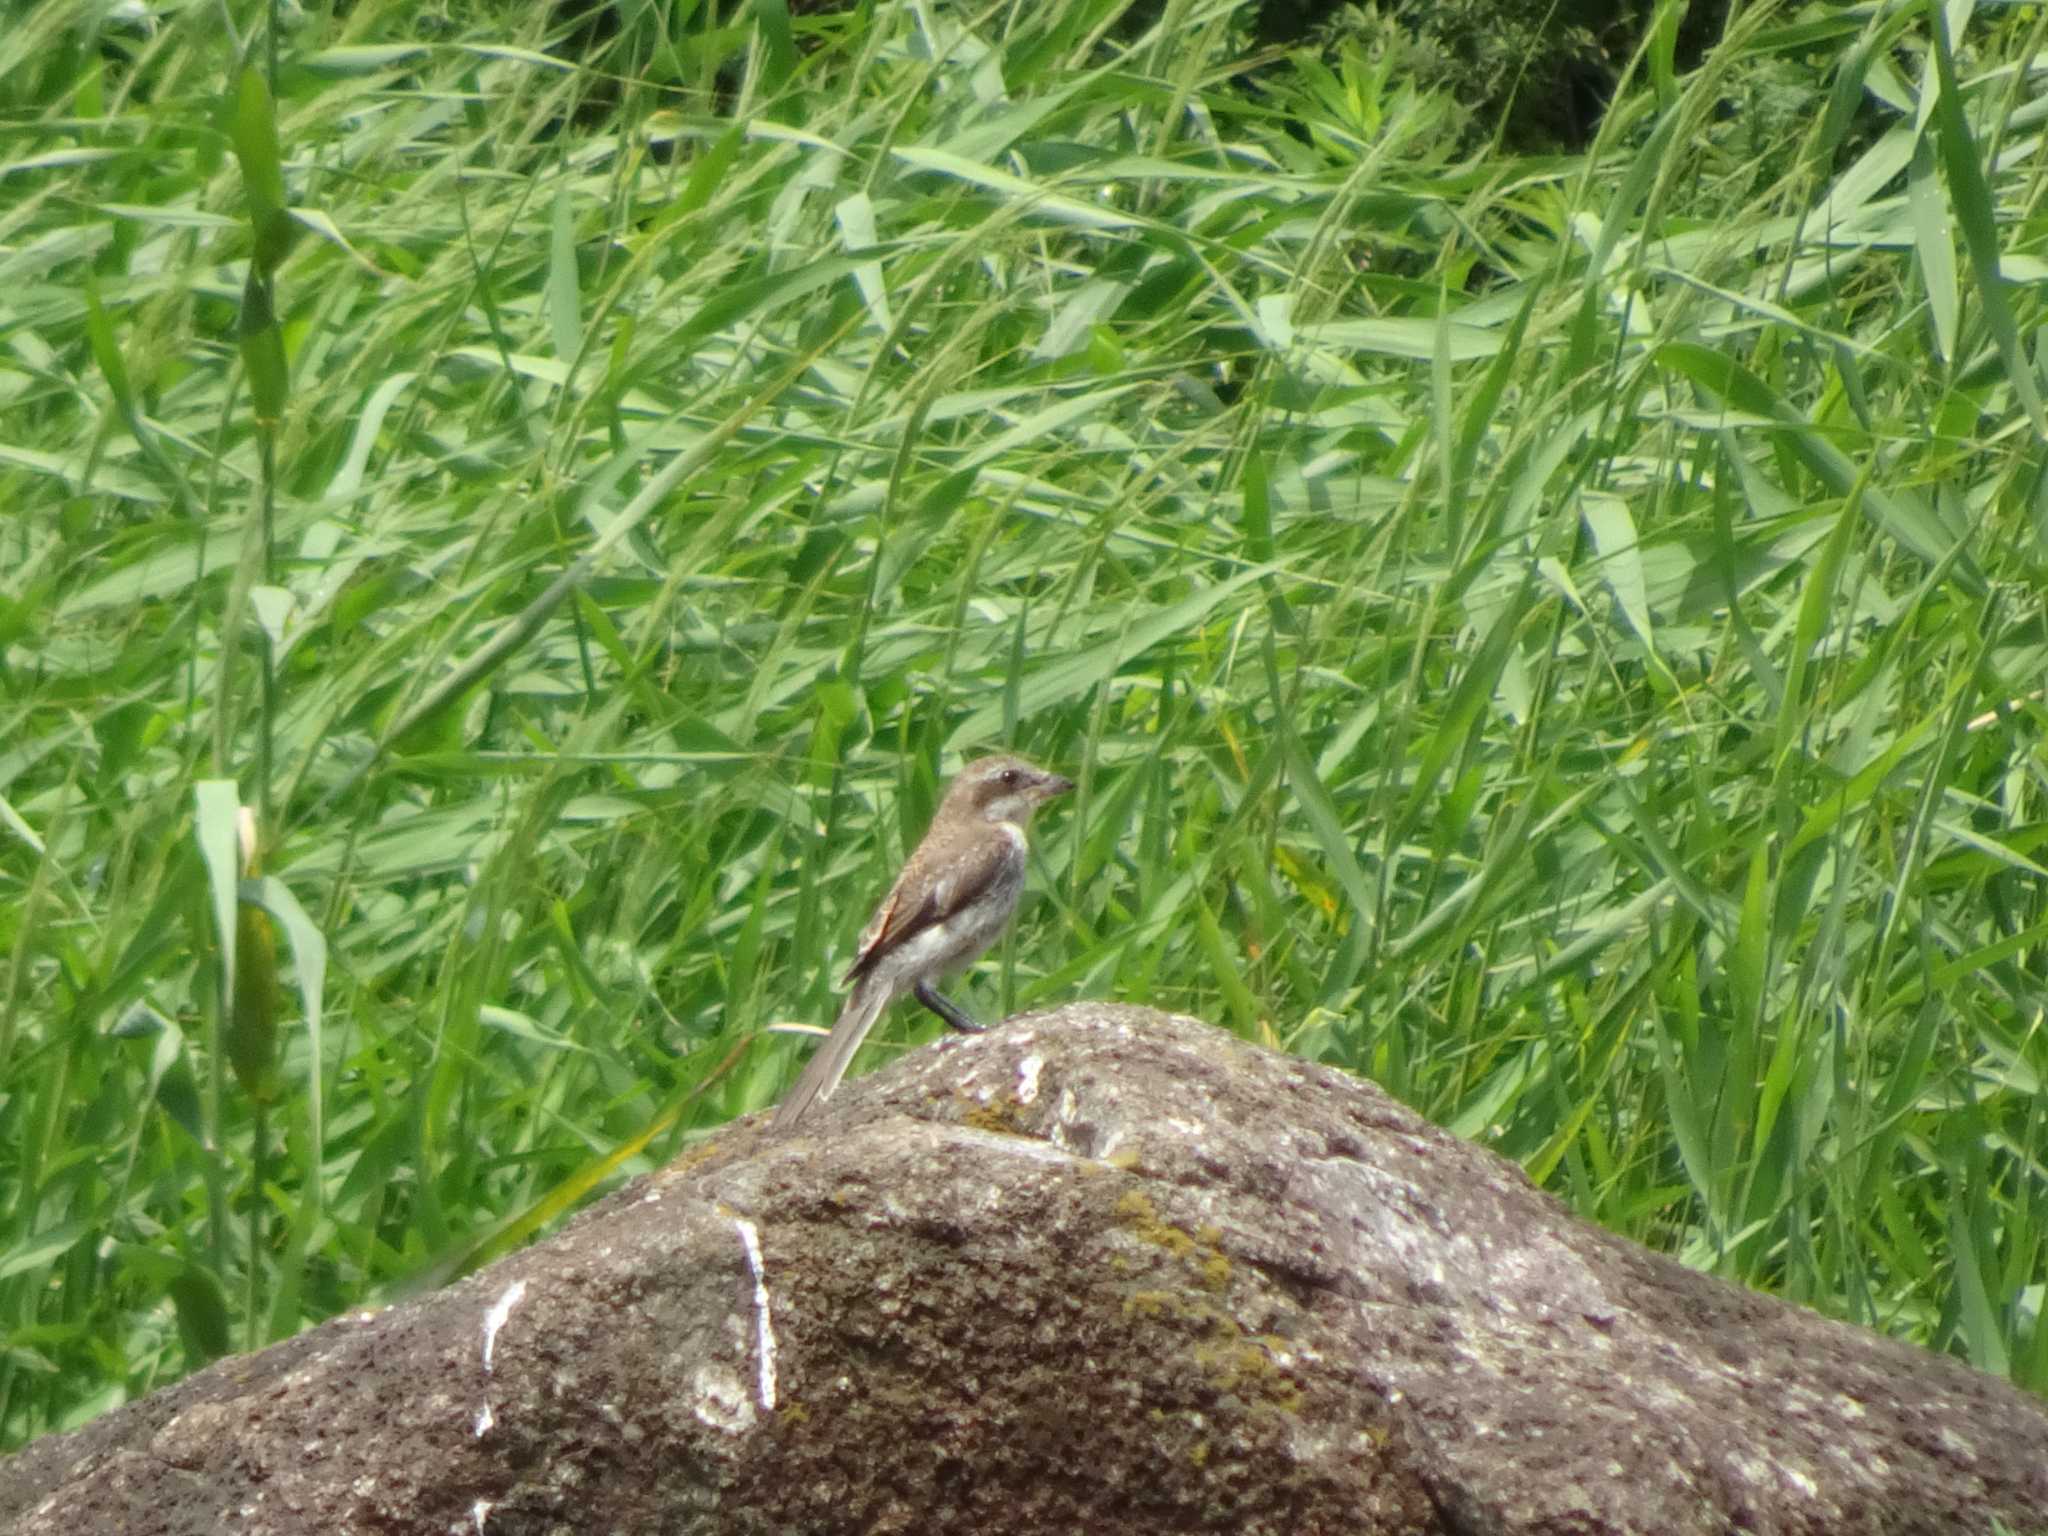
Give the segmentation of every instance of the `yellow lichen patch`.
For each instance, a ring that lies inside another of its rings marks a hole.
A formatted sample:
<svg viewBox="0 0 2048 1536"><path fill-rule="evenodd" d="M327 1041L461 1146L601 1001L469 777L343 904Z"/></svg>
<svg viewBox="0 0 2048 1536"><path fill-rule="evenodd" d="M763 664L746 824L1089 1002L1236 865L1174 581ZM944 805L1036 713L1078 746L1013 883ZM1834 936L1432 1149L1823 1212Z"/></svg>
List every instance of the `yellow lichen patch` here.
<svg viewBox="0 0 2048 1536"><path fill-rule="evenodd" d="M1234 1338L1213 1336L1210 1342L1198 1348L1195 1355L1221 1389L1245 1398L1269 1403L1292 1413L1301 1411L1301 1392L1259 1341L1241 1334Z"/></svg>
<svg viewBox="0 0 2048 1536"><path fill-rule="evenodd" d="M1249 1335L1234 1317L1205 1299L1169 1290L1153 1289L1129 1293L1122 1304L1125 1317L1157 1324L1179 1324L1194 1330L1198 1336L1189 1356L1215 1388L1255 1404L1263 1404L1292 1414L1301 1412L1302 1392L1278 1361L1285 1342L1273 1338Z"/></svg>
<svg viewBox="0 0 2048 1536"><path fill-rule="evenodd" d="M1129 1222L1138 1238L1193 1266L1197 1279L1204 1289L1219 1294L1227 1289L1232 1273L1229 1259L1220 1249L1222 1229L1207 1223L1192 1233L1161 1219L1155 1206L1143 1191L1133 1189L1120 1197L1114 1210Z"/></svg>
<svg viewBox="0 0 2048 1536"><path fill-rule="evenodd" d="M1130 1190L1120 1197L1115 1208L1117 1214L1125 1218L1140 1239L1163 1249L1176 1258L1188 1258L1195 1249L1195 1240L1188 1232L1162 1220L1150 1199L1142 1190Z"/></svg>
<svg viewBox="0 0 2048 1536"><path fill-rule="evenodd" d="M1017 1112L1019 1107L1014 1100L997 1099L982 1103L975 1103L965 1111L961 1118L962 1123L971 1128L994 1134L1015 1136L1026 1133Z"/></svg>
<svg viewBox="0 0 2048 1536"><path fill-rule="evenodd" d="M1191 1359L1216 1388L1251 1403L1298 1415L1302 1407L1302 1392L1280 1361L1287 1357L1286 1341L1274 1336L1253 1336L1220 1302L1229 1289L1234 1269L1222 1246L1224 1231L1210 1223L1191 1231L1164 1220L1148 1194L1143 1189L1130 1189L1119 1197L1113 1210L1142 1241L1185 1267L1192 1286L1186 1288L1154 1287L1128 1292L1122 1305L1125 1318L1157 1325L1180 1325L1194 1334ZM1138 1267L1119 1255L1110 1256L1111 1272L1130 1275Z"/></svg>
<svg viewBox="0 0 2048 1536"><path fill-rule="evenodd" d="M1135 1317L1153 1321L1183 1316L1184 1309L1181 1299L1176 1293L1159 1289L1130 1292L1124 1299L1122 1311L1127 1318Z"/></svg>

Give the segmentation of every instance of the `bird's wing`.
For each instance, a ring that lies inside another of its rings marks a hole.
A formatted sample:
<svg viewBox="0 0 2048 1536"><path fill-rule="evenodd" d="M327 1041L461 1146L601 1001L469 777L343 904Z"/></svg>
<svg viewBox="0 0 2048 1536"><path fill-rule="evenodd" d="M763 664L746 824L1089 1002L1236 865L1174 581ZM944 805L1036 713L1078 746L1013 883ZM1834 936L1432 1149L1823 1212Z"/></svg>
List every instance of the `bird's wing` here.
<svg viewBox="0 0 2048 1536"><path fill-rule="evenodd" d="M1026 855L1018 839L1012 836L989 836L942 848L919 847L860 936L846 980L854 981L871 969L878 959L919 933L951 918L1005 878L1014 878Z"/></svg>

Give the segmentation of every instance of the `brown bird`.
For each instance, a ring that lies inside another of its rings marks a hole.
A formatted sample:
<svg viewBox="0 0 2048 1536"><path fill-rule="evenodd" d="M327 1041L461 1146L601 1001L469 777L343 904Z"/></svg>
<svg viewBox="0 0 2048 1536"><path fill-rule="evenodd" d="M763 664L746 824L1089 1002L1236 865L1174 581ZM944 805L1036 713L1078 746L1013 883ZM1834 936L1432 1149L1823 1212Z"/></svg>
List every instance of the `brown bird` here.
<svg viewBox="0 0 2048 1536"><path fill-rule="evenodd" d="M981 1026L936 990L935 983L968 965L997 939L1012 917L1025 881L1028 846L1025 830L1040 803L1074 788L1071 782L1015 756L999 754L970 763L952 782L923 838L862 933L845 980L852 986L836 1023L774 1115L774 1129L790 1128L837 1087L868 1031L891 1003L908 992L957 1031L980 1032Z"/></svg>

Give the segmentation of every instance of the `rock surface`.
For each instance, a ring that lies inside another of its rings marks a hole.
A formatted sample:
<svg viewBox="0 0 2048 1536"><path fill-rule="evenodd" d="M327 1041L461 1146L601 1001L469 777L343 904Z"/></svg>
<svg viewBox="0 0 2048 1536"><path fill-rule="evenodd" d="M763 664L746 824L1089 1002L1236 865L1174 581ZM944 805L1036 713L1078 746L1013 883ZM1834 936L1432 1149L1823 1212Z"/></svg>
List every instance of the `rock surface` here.
<svg viewBox="0 0 2048 1536"><path fill-rule="evenodd" d="M757 1117L601 1203L556 1237L447 1290L231 1361L0 1463L0 1530L25 1536L520 1532L1315 1533L1969 1533L2048 1527L2048 1413L2040 1402L1966 1367L1703 1277L1571 1217L1504 1161L1432 1127L1365 1082L1249 1046L1197 1022L1133 1008L1080 1004L927 1049L844 1089L795 1135L774 1139Z"/></svg>

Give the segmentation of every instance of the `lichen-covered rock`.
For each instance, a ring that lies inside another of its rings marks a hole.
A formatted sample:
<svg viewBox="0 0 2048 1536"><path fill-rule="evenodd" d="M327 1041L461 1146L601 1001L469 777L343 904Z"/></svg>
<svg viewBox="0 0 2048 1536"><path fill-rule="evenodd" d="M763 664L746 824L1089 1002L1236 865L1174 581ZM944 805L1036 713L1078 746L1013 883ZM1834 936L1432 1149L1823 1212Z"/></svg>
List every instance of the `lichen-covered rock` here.
<svg viewBox="0 0 2048 1536"><path fill-rule="evenodd" d="M0 1464L0 1530L65 1536L479 1532L1331 1533L1965 1533L2048 1524L2048 1415L2037 1401L1963 1366L1703 1277L1572 1218L1504 1161L1433 1128L1367 1084L1148 1010L1083 1004L927 1049L846 1088L791 1137L748 1122L602 1203L557 1237L449 1290L231 1362Z"/></svg>

